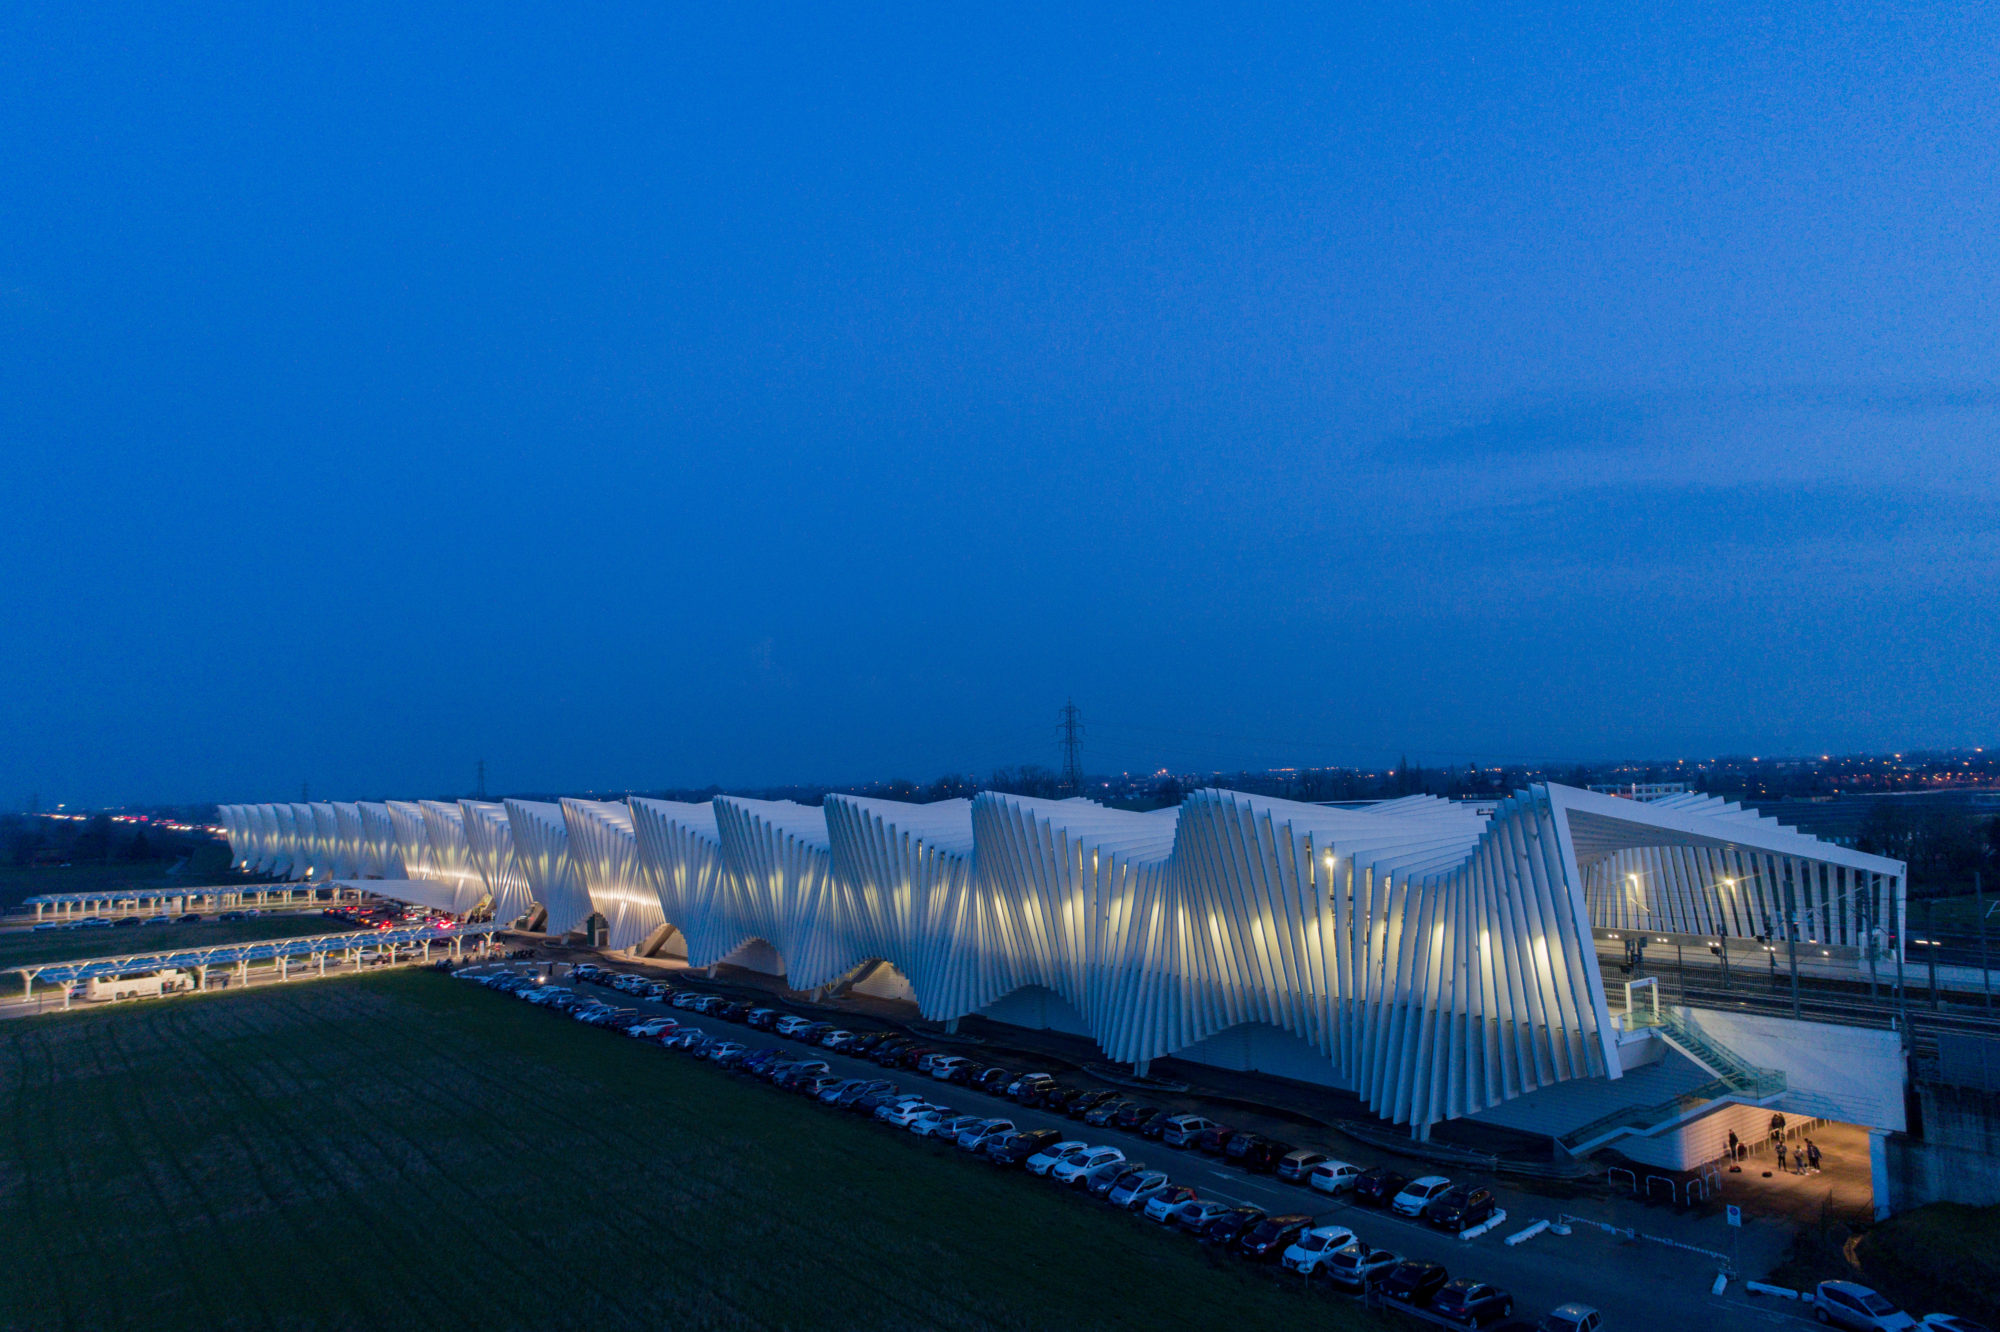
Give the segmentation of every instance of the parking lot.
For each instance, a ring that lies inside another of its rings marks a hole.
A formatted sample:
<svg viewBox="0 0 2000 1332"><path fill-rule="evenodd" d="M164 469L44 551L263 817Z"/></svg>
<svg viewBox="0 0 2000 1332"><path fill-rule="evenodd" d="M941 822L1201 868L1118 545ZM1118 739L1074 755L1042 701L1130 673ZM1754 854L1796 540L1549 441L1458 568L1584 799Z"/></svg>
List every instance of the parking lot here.
<svg viewBox="0 0 2000 1332"><path fill-rule="evenodd" d="M577 993L650 1015L664 1015L711 1036L823 1059L832 1075L884 1079L965 1113L1011 1119L1021 1129L1059 1129L1063 1137L1112 1146L1194 1188L1201 1197L1279 1214L1304 1212L1320 1224L1349 1226L1363 1241L1414 1259L1440 1262L1454 1275L1495 1283L1512 1294L1516 1317L1531 1320L1557 1305L1577 1300L1603 1311L1607 1327L1659 1327L1685 1320L1691 1325L1757 1327L1798 1321L1797 1306L1747 1296L1736 1282L1721 1297L1709 1293L1717 1269L1713 1259L1683 1248L1579 1225L1568 1236L1546 1233L1511 1248L1504 1240L1539 1219L1552 1219L1565 1211L1587 1216L1604 1210L1601 1201L1552 1204L1517 1189L1497 1188L1507 1221L1479 1237L1463 1240L1420 1221L1235 1168L1215 1158L1112 1129L1088 1127L1059 1114L903 1069L887 1071L869 1060L828 1049L804 1046L776 1035L585 982L573 982ZM1298 1279L1305 1298L1344 1299L1324 1279ZM912 1155L955 1150L911 1135ZM506 963L516 971L546 976L549 963ZM1732 1238L1717 1225L1711 1242L1725 1249ZM610 1039L613 1034L579 1030L580 1039ZM1053 1183L1023 1178L1024 1187L1061 1188ZM1107 1205L1078 1195L1077 1206ZM1197 1261L1197 1241L1189 1238L1190 1262Z"/></svg>

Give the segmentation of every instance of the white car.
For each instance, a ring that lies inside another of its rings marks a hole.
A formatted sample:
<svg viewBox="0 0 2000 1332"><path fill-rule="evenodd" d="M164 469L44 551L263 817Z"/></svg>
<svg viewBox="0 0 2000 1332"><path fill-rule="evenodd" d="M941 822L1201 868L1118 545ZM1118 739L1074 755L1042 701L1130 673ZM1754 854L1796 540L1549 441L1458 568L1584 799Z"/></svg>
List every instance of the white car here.
<svg viewBox="0 0 2000 1332"><path fill-rule="evenodd" d="M787 1015L778 1019L774 1029L777 1035L788 1037L794 1037L800 1032L813 1025L810 1019L796 1015Z"/></svg>
<svg viewBox="0 0 2000 1332"><path fill-rule="evenodd" d="M1166 1191L1170 1186L1170 1181L1165 1172L1157 1170L1143 1170L1132 1176L1121 1178L1107 1194L1107 1201L1116 1206L1128 1209L1142 1208L1150 1199Z"/></svg>
<svg viewBox="0 0 2000 1332"><path fill-rule="evenodd" d="M937 1106L913 1119L906 1126L913 1134L926 1137L935 1135L942 1126L956 1121L964 1117L959 1111L948 1107Z"/></svg>
<svg viewBox="0 0 2000 1332"><path fill-rule="evenodd" d="M1338 1194L1352 1189L1362 1172L1359 1167L1345 1162L1329 1160L1320 1163L1312 1168L1307 1178L1310 1187L1315 1190L1331 1194Z"/></svg>
<svg viewBox="0 0 2000 1332"><path fill-rule="evenodd" d="M1016 1127L1013 1121L1006 1119L980 1119L962 1128L956 1139L958 1147L970 1151L979 1151L994 1139L1015 1131Z"/></svg>
<svg viewBox="0 0 2000 1332"><path fill-rule="evenodd" d="M1451 1180L1442 1176L1424 1176L1411 1182L1393 1199L1392 1208L1397 1214L1413 1217L1420 1217L1435 1199L1451 1188Z"/></svg>
<svg viewBox="0 0 2000 1332"><path fill-rule="evenodd" d="M636 1038L649 1038L675 1029L678 1025L672 1018L659 1017L638 1023L626 1030L627 1035Z"/></svg>
<svg viewBox="0 0 2000 1332"><path fill-rule="evenodd" d="M1030 1156L1025 1163L1025 1167L1031 1174L1046 1175L1055 1166L1073 1153L1084 1151L1090 1145L1082 1140L1064 1140L1053 1144L1041 1151Z"/></svg>
<svg viewBox="0 0 2000 1332"><path fill-rule="evenodd" d="M719 1041L699 1051L697 1057L705 1058L714 1063L727 1057L741 1054L746 1048L742 1043L733 1041Z"/></svg>
<svg viewBox="0 0 2000 1332"><path fill-rule="evenodd" d="M1286 1248L1281 1256L1282 1266L1305 1276L1313 1273L1322 1261L1356 1241L1356 1236L1352 1230L1340 1225L1326 1225L1312 1228L1299 1237L1297 1241Z"/></svg>
<svg viewBox="0 0 2000 1332"><path fill-rule="evenodd" d="M922 1115L941 1109L921 1100L914 1100L901 1103L892 1103L879 1107L874 1114L876 1118L897 1127L907 1127Z"/></svg>
<svg viewBox="0 0 2000 1332"><path fill-rule="evenodd" d="M1086 1174L1101 1167L1123 1161L1125 1157L1121 1149L1106 1146L1090 1148L1074 1153L1055 1165L1049 1173L1051 1178L1066 1184L1078 1184Z"/></svg>
<svg viewBox="0 0 2000 1332"><path fill-rule="evenodd" d="M1198 1197L1190 1187L1170 1185L1146 1201L1143 1208L1143 1215L1149 1220L1162 1224L1172 1223L1182 1207L1199 1201Z"/></svg>
<svg viewBox="0 0 2000 1332"><path fill-rule="evenodd" d="M939 1080L948 1080L955 1069L970 1062L965 1056L953 1055L932 1057L927 1068L933 1078Z"/></svg>

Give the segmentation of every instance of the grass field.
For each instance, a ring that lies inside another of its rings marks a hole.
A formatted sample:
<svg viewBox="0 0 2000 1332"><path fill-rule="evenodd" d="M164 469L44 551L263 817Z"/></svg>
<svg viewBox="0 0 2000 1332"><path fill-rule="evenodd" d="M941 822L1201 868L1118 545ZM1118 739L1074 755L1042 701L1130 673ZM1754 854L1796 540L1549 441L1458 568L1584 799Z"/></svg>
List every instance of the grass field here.
<svg viewBox="0 0 2000 1332"><path fill-rule="evenodd" d="M581 1026L437 973L410 971L0 1023L0 1254L0 1327L99 1329L482 1327L488 1329L1204 1327L1298 1329L1373 1326L1352 1307L1303 1292L1130 1216L651 1046Z"/></svg>
<svg viewBox="0 0 2000 1332"><path fill-rule="evenodd" d="M0 911L14 910L26 897L42 894L98 892L122 889L253 883L249 877L228 872L229 851L218 843L206 843L195 849L191 862L178 879L170 879L167 872L178 862L171 858L140 861L82 862L65 867L0 865Z"/></svg>
<svg viewBox="0 0 2000 1332"><path fill-rule="evenodd" d="M343 932L339 923L314 911L263 916L239 921L204 920L200 924L126 927L84 930L0 932L0 969L33 963L75 960Z"/></svg>
<svg viewBox="0 0 2000 1332"><path fill-rule="evenodd" d="M1939 1307L1990 1323L2000 1322L2000 1207L1975 1207L1941 1202L1914 1209L1873 1227L1856 1246L1862 1278L1919 1315Z"/></svg>

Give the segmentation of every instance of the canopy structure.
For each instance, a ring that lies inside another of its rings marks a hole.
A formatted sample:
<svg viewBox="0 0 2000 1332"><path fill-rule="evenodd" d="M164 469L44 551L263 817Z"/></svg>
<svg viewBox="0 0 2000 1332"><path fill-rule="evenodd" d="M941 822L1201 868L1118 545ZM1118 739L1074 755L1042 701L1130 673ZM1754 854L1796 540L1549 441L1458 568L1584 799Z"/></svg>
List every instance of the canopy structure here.
<svg viewBox="0 0 2000 1332"><path fill-rule="evenodd" d="M825 986L882 962L901 972L924 1015L945 1020L984 1010L1020 990L1059 995L1110 1057L1142 1064L1246 1024L1289 1032L1383 1116L1421 1128L1569 1080L1623 1075L1592 930L1625 929L1782 936L1874 949L1902 938L1903 864L1819 841L1726 802L1691 795L1646 802L1541 783L1487 808L1421 796L1353 808L1318 806L1223 790L1195 791L1176 808L1146 814L996 793L927 805L832 795L819 807L723 796L701 805L647 799L359 804L361 887L463 913L477 891L508 918L532 898L561 932L603 914L615 947L632 947L667 924L682 932L691 965L712 965L757 942L775 951L793 987ZM223 819L239 863L297 877L341 856L337 805L334 845L322 852L317 822L278 805L226 807Z"/></svg>

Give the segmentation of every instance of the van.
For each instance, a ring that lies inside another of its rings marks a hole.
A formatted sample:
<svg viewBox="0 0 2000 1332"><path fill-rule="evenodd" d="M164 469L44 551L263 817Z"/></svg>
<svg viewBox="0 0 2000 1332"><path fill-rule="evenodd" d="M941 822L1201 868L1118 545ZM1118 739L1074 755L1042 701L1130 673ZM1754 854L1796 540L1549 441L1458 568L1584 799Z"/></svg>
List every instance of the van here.
<svg viewBox="0 0 2000 1332"><path fill-rule="evenodd" d="M1166 1146L1185 1149L1192 1147L1201 1134L1212 1128L1221 1127L1218 1123L1203 1116L1189 1114L1176 1116L1168 1120L1161 1139Z"/></svg>

